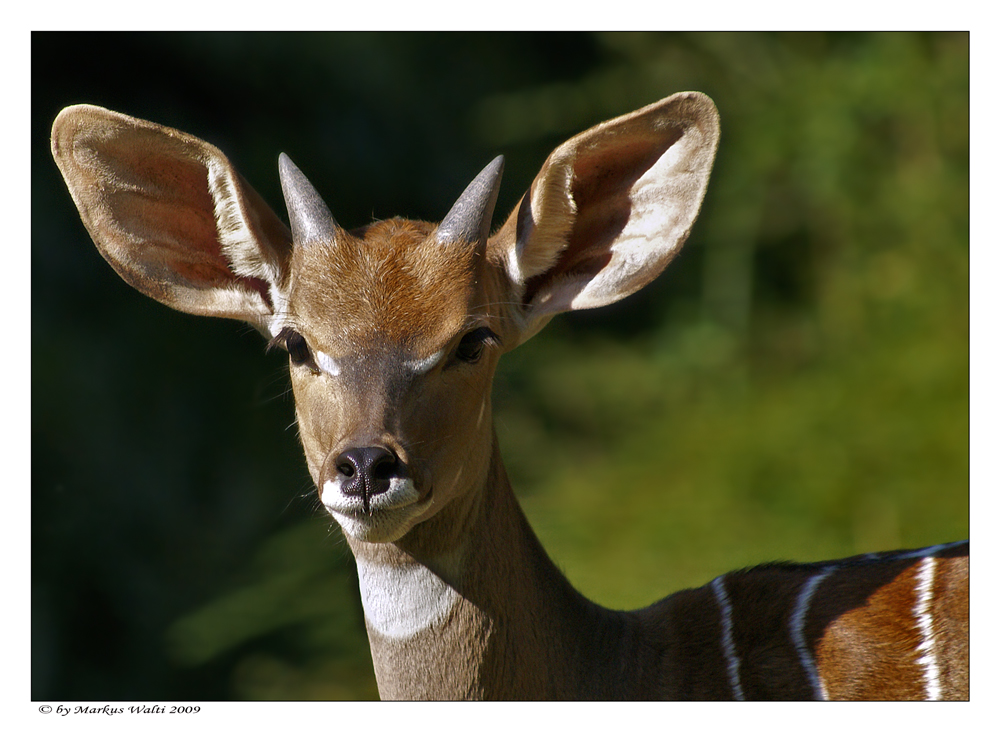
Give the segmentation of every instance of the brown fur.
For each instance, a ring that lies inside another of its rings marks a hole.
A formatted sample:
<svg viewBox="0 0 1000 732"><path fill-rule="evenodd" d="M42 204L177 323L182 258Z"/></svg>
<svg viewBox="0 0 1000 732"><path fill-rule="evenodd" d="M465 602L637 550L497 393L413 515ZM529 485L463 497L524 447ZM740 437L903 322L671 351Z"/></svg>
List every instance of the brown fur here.
<svg viewBox="0 0 1000 732"><path fill-rule="evenodd" d="M419 358L439 350L464 324L466 311L474 297L472 283L478 254L474 247L424 245L435 225L396 218L375 223L335 242L296 248L291 268L293 273L289 315L294 322L308 325L335 358L381 344L392 344L411 353L410 358Z"/></svg>
<svg viewBox="0 0 1000 732"><path fill-rule="evenodd" d="M937 645L943 700L968 700L970 696L970 663L969 588L970 584L968 546L963 554L959 551L954 552L955 556L946 556L940 560L935 580L931 614L934 619L935 640Z"/></svg>
<svg viewBox="0 0 1000 732"><path fill-rule="evenodd" d="M820 587L814 599L810 625L817 665L831 697L845 699L912 699L925 697L924 669L917 663L922 638L915 614L918 597L917 578L921 559L894 559L896 552L880 562L845 560L843 569L833 573ZM940 686L946 691L945 698L968 698L967 671L968 607L966 602L964 610L951 603L962 602L961 582L968 580L968 544L949 550L955 558L937 559L931 609L937 640L936 656L943 669ZM955 666L963 670L955 674Z"/></svg>

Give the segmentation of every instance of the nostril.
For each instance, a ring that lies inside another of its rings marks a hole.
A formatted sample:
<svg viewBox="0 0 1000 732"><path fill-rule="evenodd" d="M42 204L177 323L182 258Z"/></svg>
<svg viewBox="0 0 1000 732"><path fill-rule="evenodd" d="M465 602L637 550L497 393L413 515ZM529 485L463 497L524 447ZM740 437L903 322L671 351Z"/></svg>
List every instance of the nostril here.
<svg viewBox="0 0 1000 732"><path fill-rule="evenodd" d="M338 472L347 478L353 478L357 473L357 467L351 459L342 455L340 459L336 463L336 468Z"/></svg>
<svg viewBox="0 0 1000 732"><path fill-rule="evenodd" d="M397 475L397 460L396 456L390 453L386 453L385 455L381 456L374 461L371 467L371 473L374 480L379 481L387 481Z"/></svg>

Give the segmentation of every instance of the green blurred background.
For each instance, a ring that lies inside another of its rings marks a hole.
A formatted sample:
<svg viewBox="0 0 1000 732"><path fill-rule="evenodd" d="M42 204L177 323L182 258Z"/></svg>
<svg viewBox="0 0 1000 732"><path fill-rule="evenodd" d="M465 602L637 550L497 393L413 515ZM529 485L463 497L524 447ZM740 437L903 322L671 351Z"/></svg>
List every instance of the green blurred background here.
<svg viewBox="0 0 1000 732"><path fill-rule="evenodd" d="M684 89L704 90L721 109L723 138L703 212L684 252L652 287L607 309L561 317L502 363L495 390L497 428L508 467L531 522L554 559L585 594L606 605L632 608L737 567L774 559L811 560L965 538L969 530L969 38L967 34L84 34L35 33L32 38L32 694L38 700L373 698L376 694L350 553L316 502L297 442L284 360L246 326L175 313L131 291L99 257L82 226L48 152L48 128L62 106L87 101L182 129L218 145L283 217L275 158L283 150L308 172L341 223L351 227L394 214L437 220L484 163L502 151L508 161L498 212L511 210L552 147L591 125Z"/></svg>

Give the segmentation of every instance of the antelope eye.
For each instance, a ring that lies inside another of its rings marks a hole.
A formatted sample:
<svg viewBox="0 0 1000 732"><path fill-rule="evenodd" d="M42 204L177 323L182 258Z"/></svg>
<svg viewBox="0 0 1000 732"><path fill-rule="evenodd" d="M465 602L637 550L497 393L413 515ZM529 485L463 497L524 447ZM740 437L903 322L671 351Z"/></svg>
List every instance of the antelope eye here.
<svg viewBox="0 0 1000 732"><path fill-rule="evenodd" d="M486 327L481 327L469 332L463 336L456 350L456 358L466 363L473 364L479 361L487 345L493 343L499 343L499 337L490 329Z"/></svg>
<svg viewBox="0 0 1000 732"><path fill-rule="evenodd" d="M291 360L293 364L298 365L305 364L311 360L311 355L307 344L303 336L295 331L290 331L285 338L285 344Z"/></svg>
<svg viewBox="0 0 1000 732"><path fill-rule="evenodd" d="M316 365L308 345L304 337L292 328L284 328L268 343L268 349L275 347L283 347L289 354L292 364L296 366L305 365L314 373L320 373Z"/></svg>

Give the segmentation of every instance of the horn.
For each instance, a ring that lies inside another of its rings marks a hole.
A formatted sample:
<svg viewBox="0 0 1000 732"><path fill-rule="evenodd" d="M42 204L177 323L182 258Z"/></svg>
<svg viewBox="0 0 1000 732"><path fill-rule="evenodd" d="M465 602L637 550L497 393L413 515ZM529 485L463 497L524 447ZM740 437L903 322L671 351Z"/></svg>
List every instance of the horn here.
<svg viewBox="0 0 1000 732"><path fill-rule="evenodd" d="M300 170L285 153L279 155L279 175L288 213L294 245L306 245L321 241L331 241L335 239L340 228L319 194Z"/></svg>
<svg viewBox="0 0 1000 732"><path fill-rule="evenodd" d="M480 172L461 195L439 226L437 232L437 239L444 243L463 241L470 242L482 242L488 237L504 165L504 156L498 156Z"/></svg>

